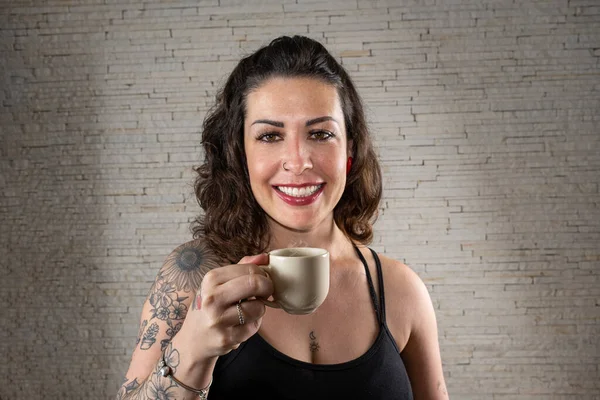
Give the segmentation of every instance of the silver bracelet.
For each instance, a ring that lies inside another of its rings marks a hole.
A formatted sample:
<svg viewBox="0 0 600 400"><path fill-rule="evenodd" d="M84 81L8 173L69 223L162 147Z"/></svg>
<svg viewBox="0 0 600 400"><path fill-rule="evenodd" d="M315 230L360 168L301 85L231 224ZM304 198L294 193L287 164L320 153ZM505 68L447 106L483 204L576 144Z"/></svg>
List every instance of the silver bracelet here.
<svg viewBox="0 0 600 400"><path fill-rule="evenodd" d="M185 384L179 380L173 375L173 371L171 367L166 363L164 351L159 362L159 372L161 376L165 377L169 376L172 380L180 386L189 391L196 394L201 400L206 400L208 393L210 387L212 383L212 377L208 385L204 388L200 389L196 389L189 386Z"/></svg>

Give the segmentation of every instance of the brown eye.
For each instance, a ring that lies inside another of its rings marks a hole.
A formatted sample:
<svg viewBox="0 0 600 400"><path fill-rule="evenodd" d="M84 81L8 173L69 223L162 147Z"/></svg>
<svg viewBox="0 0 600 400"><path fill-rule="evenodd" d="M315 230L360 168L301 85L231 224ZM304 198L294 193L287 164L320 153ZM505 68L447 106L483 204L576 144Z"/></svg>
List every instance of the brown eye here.
<svg viewBox="0 0 600 400"><path fill-rule="evenodd" d="M268 132L262 134L257 137L257 140L268 143L273 142L279 141L281 139L279 134L274 132Z"/></svg>
<svg viewBox="0 0 600 400"><path fill-rule="evenodd" d="M318 130L320 131L314 131L310 133L311 138L316 140L319 141L326 141L336 136L332 133L328 131L322 130Z"/></svg>

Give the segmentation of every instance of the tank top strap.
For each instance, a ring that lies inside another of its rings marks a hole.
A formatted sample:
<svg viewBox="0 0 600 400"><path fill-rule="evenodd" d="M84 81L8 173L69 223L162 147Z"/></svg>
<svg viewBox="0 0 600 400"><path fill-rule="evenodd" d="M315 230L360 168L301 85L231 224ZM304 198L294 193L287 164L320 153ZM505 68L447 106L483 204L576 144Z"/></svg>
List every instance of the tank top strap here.
<svg viewBox="0 0 600 400"><path fill-rule="evenodd" d="M373 249L369 248L372 254L375 261L376 266L378 283L379 293L379 299L381 320L384 325L386 321L385 302L384 289L384 285L382 267L380 259L377 254Z"/></svg>
<svg viewBox="0 0 600 400"><path fill-rule="evenodd" d="M370 294L376 315L379 323L383 325L385 320L384 317L385 317L384 313L380 313L379 304L385 304L381 302L382 289L381 278L380 268L381 270L379 259L374 251L370 249L376 261L377 271L380 290L380 301L378 302L372 278L369 270L368 265L364 257L356 245L353 242L353 246L356 252L364 267L368 283L369 289Z"/></svg>

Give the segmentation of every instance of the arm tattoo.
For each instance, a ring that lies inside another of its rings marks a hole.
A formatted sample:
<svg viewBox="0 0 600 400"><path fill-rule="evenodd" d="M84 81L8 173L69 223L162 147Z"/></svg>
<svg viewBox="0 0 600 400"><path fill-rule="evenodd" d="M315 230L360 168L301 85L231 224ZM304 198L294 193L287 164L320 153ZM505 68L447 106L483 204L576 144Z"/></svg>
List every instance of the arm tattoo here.
<svg viewBox="0 0 600 400"><path fill-rule="evenodd" d="M180 322L175 325L170 321L166 321L169 327L166 332L168 336L168 338L162 340L161 343L161 350L165 350L165 349L175 335L178 333L182 326L183 322Z"/></svg>
<svg viewBox="0 0 600 400"><path fill-rule="evenodd" d="M165 262L165 266L160 274L165 281L171 283L177 291L188 291L186 292L196 291L200 286L204 274L209 270L219 266L216 258L208 248L207 246L198 241L194 241L185 244L169 255Z"/></svg>
<svg viewBox="0 0 600 400"><path fill-rule="evenodd" d="M172 389L179 386L172 380L168 378L166 379L162 377L157 366L156 370L152 376L148 390L149 399L171 399L174 394ZM175 375L180 360L178 349L174 349L172 343L169 343L165 351L164 356L165 361Z"/></svg>
<svg viewBox="0 0 600 400"><path fill-rule="evenodd" d="M184 244L168 256L164 266L159 273L156 280L152 286L148 297L148 301L152 307L150 320L157 318L166 322L171 328L176 329L175 322L184 320L187 314L188 308L183 302L190 296L181 296L179 292L198 292L203 277L206 272L219 266L218 260L206 246L196 241ZM191 309L200 308L201 301L198 294L196 298L192 303Z"/></svg>
<svg viewBox="0 0 600 400"><path fill-rule="evenodd" d="M310 350L313 354L314 353L318 351L320 347L317 341L316 340L316 336L314 335L314 331L311 331L309 335L310 341Z"/></svg>
<svg viewBox="0 0 600 400"><path fill-rule="evenodd" d="M129 383L125 383L120 389L115 400L135 400L150 399L173 400L176 398L177 394L176 390L179 386L172 379L162 377L159 371L158 363L148 378L141 384L135 379ZM172 370L174 374L180 362L179 351L174 348L170 342L165 352L165 360Z"/></svg>
<svg viewBox="0 0 600 400"><path fill-rule="evenodd" d="M184 321L189 308L184 303L190 296L182 296L180 292L195 292L199 289L202 278L207 271L219 266L217 259L207 247L196 241L185 244L169 255L165 263L151 289L148 299L151 306L151 320L156 318L166 322L170 329L169 338L179 331L178 321ZM200 308L201 300L198 293L192 303L191 309Z"/></svg>
<svg viewBox="0 0 600 400"><path fill-rule="evenodd" d="M130 392L138 388L140 385L136 377L134 380L130 382L125 384L124 386L126 390L126 392Z"/></svg>
<svg viewBox="0 0 600 400"><path fill-rule="evenodd" d="M125 382L120 389L117 394L116 400L121 400L125 398L125 396L133 392L141 386L135 377L131 382L127 382L127 378L125 378Z"/></svg>
<svg viewBox="0 0 600 400"><path fill-rule="evenodd" d="M147 391L147 394L150 399L164 399L166 400L175 399L173 389L179 387L171 378L164 379L160 374L158 367L157 367L150 380ZM174 349L171 343L169 343L165 351L164 355L166 363L171 369L174 375L175 373L180 361L178 350Z"/></svg>
<svg viewBox="0 0 600 400"><path fill-rule="evenodd" d="M159 276L153 287L153 290L149 297L149 302L152 307L151 312L151 319L157 318L168 323L174 320L181 320L185 319L187 312L187 306L181 302L189 298L180 296L173 285L162 277Z"/></svg>
<svg viewBox="0 0 600 400"><path fill-rule="evenodd" d="M145 320L141 323L136 341L136 345L138 345L142 337L143 332L148 323L148 320Z"/></svg>
<svg viewBox="0 0 600 400"><path fill-rule="evenodd" d="M157 323L153 323L147 330L144 334L141 342L140 349L145 350L149 349L156 341L156 337L159 331L159 327Z"/></svg>
<svg viewBox="0 0 600 400"><path fill-rule="evenodd" d="M161 340L161 350L165 350L165 359L174 372L179 363L179 352L172 348L171 340L180 330L189 308L184 303L189 297L189 293L195 293L199 290L202 279L209 270L219 267L221 263L216 255L202 241L196 240L183 245L169 255L150 290L147 299L150 306L150 317L141 323L136 343L143 350L149 349L157 340L160 322L151 321L157 319L165 322L168 327L166 331L167 338ZM162 377L157 366L147 379L140 384L136 379L122 385L117 396L117 400L126 399L154 399L173 400L177 394L175 389L179 386L171 379ZM191 309L200 308L202 302L198 292L192 302Z"/></svg>

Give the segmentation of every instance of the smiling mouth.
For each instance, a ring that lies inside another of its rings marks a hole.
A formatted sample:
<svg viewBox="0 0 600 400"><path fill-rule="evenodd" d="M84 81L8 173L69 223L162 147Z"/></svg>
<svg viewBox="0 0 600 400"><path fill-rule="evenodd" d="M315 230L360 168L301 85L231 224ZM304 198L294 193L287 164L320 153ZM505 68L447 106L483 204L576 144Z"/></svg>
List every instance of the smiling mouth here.
<svg viewBox="0 0 600 400"><path fill-rule="evenodd" d="M275 186L276 189L288 196L299 198L311 196L317 192L322 188L324 184L320 184L318 185L314 185L302 187Z"/></svg>

